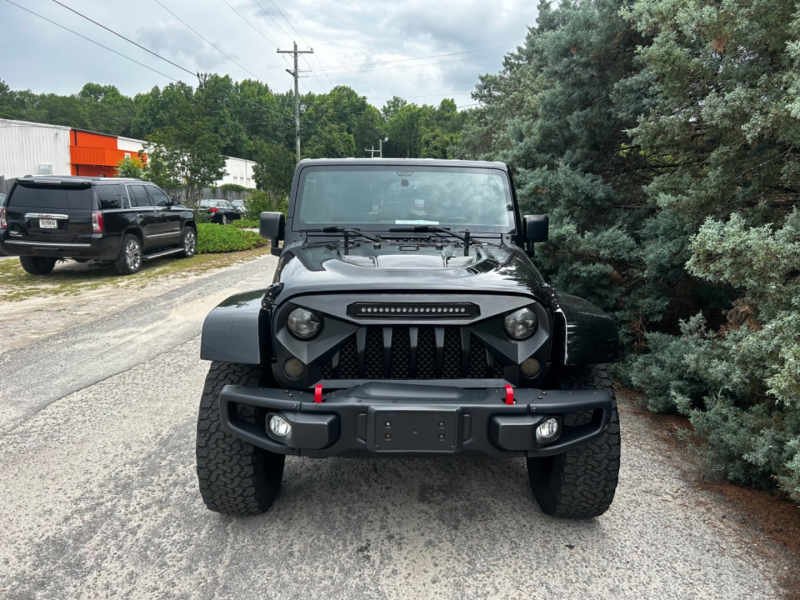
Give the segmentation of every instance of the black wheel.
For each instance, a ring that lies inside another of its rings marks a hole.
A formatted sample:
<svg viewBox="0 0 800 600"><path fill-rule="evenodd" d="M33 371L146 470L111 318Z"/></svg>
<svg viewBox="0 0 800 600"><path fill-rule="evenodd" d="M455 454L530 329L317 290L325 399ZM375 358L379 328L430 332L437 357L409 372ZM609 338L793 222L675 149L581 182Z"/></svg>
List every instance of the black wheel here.
<svg viewBox="0 0 800 600"><path fill-rule="evenodd" d="M542 510L548 515L566 518L585 519L601 515L607 511L614 499L620 465L620 428L616 402L614 398L611 420L608 429L601 437L590 443L563 454L544 458L527 458L527 465L529 478L533 493ZM555 389L606 389L614 396L611 380L603 364L563 368L556 376ZM591 412L577 413L563 424L568 427L582 424L591 418Z"/></svg>
<svg viewBox="0 0 800 600"><path fill-rule="evenodd" d="M282 480L285 456L258 448L224 431L221 426L218 397L223 387L229 384L247 386L269 385L269 381L262 379L262 370L259 366L213 362L210 368L201 400L198 421L196 453L197 457L197 471L201 496L208 509L228 515L256 515L266 512L276 499ZM251 422L263 424L264 413L240 406L239 417Z"/></svg>
<svg viewBox="0 0 800 600"><path fill-rule="evenodd" d="M21 256L20 261L21 265L26 272L33 275L45 275L51 273L54 268L56 262L56 258L25 256Z"/></svg>
<svg viewBox="0 0 800 600"><path fill-rule="evenodd" d="M142 251L141 244L137 236L130 234L124 234L122 247L119 255L114 264L117 271L123 275L128 275L136 273L140 270L142 263Z"/></svg>
<svg viewBox="0 0 800 600"><path fill-rule="evenodd" d="M179 253L177 256L181 258L190 258L195 255L197 244L197 234L193 227L189 226L184 227L183 240L183 252Z"/></svg>
<svg viewBox="0 0 800 600"><path fill-rule="evenodd" d="M221 217L220 222L222 225L227 225L228 223L227 215L223 214Z"/></svg>

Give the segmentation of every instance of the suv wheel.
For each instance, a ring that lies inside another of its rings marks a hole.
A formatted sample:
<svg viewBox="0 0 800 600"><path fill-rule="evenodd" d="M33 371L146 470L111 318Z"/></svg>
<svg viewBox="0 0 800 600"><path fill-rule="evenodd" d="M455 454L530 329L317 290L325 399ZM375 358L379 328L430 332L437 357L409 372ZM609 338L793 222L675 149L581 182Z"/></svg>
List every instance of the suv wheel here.
<svg viewBox="0 0 800 600"><path fill-rule="evenodd" d="M184 229L183 238L183 251L177 255L181 258L190 258L195 255L197 244L197 235L194 229L190 226L186 226Z"/></svg>
<svg viewBox="0 0 800 600"><path fill-rule="evenodd" d="M138 272L142 264L142 253L141 244L138 238L132 234L126 234L123 238L123 242L120 254L115 262L115 266L118 272L123 275L129 275Z"/></svg>
<svg viewBox="0 0 800 600"><path fill-rule="evenodd" d="M28 273L34 275L45 275L52 272L56 263L56 259L47 257L21 256L20 261L22 268Z"/></svg>
<svg viewBox="0 0 800 600"><path fill-rule="evenodd" d="M227 225L228 223L227 215L223 214L221 217L220 223L223 225Z"/></svg>
<svg viewBox="0 0 800 600"><path fill-rule="evenodd" d="M602 436L590 443L565 453L551 457L527 458L527 468L533 493L543 512L552 516L581 519L596 517L606 512L614 499L620 465L620 428L616 402L614 398L611 420L608 428ZM606 389L614 396L611 380L603 364L563 368L557 375L555 388L560 389ZM591 411L585 414L577 413L572 416L572 422L565 420L565 426L581 424L591 418Z"/></svg>
<svg viewBox="0 0 800 600"><path fill-rule="evenodd" d="M199 487L204 502L210 510L229 515L256 515L266 512L276 499L282 480L285 456L256 447L223 430L220 422L219 395L224 385L256 386L268 384L262 376L261 366L212 362L201 399L198 421L196 450ZM239 417L253 424L264 425L265 413L251 407L239 406Z"/></svg>

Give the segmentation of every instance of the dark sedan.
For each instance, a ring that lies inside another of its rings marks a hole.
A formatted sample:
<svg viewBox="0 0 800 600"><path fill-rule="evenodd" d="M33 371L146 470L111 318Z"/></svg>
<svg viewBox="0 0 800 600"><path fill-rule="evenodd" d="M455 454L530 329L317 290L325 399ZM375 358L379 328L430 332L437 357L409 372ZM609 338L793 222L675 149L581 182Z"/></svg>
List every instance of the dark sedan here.
<svg viewBox="0 0 800 600"><path fill-rule="evenodd" d="M200 207L202 211L208 214L212 222L225 225L235 220L241 219L241 214L229 201L220 199L208 199L200 201Z"/></svg>

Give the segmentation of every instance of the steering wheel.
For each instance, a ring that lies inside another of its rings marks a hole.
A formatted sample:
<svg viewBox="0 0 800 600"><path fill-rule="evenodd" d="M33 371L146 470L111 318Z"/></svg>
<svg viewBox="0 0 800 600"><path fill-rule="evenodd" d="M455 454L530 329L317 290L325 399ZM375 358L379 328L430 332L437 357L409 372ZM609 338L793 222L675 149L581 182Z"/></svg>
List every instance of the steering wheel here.
<svg viewBox="0 0 800 600"><path fill-rule="evenodd" d="M445 223L465 223L469 221L466 217L458 216L454 216L456 217L451 217L443 220L440 222Z"/></svg>

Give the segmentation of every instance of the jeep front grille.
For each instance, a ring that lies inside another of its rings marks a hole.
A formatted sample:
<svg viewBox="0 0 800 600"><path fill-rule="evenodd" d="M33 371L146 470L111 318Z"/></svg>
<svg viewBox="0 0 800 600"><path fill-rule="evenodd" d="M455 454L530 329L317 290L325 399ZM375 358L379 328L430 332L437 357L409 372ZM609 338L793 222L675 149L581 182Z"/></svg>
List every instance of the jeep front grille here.
<svg viewBox="0 0 800 600"><path fill-rule="evenodd" d="M366 326L349 338L346 342L323 368L322 379L467 379L503 378L503 368L481 342L465 328L453 326L442 327L426 326ZM364 349L359 357L359 345Z"/></svg>

